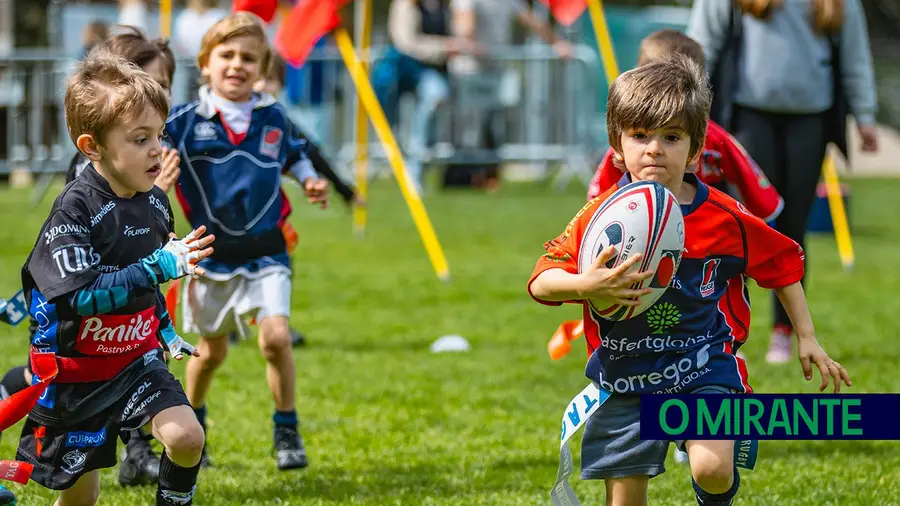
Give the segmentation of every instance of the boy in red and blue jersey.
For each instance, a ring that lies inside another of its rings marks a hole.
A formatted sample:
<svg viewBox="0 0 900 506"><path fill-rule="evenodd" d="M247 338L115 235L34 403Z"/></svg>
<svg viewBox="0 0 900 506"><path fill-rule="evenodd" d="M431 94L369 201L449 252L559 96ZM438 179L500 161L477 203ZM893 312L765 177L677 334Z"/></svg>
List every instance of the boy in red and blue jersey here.
<svg viewBox="0 0 900 506"><path fill-rule="evenodd" d="M307 144L272 95L254 93L253 86L265 74L271 54L262 22L253 14L239 11L218 21L204 35L197 61L207 85L200 87L199 100L173 108L166 123L167 135L180 154L181 168L176 193L187 218L194 228L203 225L218 237L213 255L200 263L207 273L203 279L189 279L182 286L183 330L199 334L199 358L188 363L186 393L201 423L205 428L207 396L215 372L227 356L229 332L247 333L246 320L255 318L259 328L259 346L267 363L266 376L275 401L273 438L277 467L282 470L304 468L308 464L295 409L296 374L288 323L291 307L291 266L285 226L292 209L282 188L283 176L290 175L300 182L310 202L325 206L328 183L318 178L307 154Z"/></svg>
<svg viewBox="0 0 900 506"><path fill-rule="evenodd" d="M585 336L590 354L585 375L612 395L586 423L582 444L582 479L605 479L609 504L645 504L649 478L662 474L669 441L640 439L640 393L751 393L745 363L735 353L747 336L751 309L743 278L753 277L760 286L774 289L786 306L798 331L798 354L807 380L811 379L811 363L822 372L822 391L832 378L837 392L841 381L851 385L846 371L826 354L817 342L800 280L803 274L803 252L795 242L777 232L732 198L700 181L695 174L685 174L686 168L700 159L712 99L704 70L686 56L675 53L625 73L614 82L609 92L607 119L610 144L629 170L618 184L588 203L568 225L562 235L545 243L546 254L540 258L527 285L531 296L547 306L570 302L583 304ZM595 314L585 300L593 299L629 306L638 305L637 298L650 293L650 289L634 290L632 285L653 276L653 272L628 272L643 257L637 254L611 270L604 266L615 255L612 246L603 250L591 267L580 273L578 256L585 229L595 212L617 188L637 180L661 183L676 196L684 216L684 249L678 270L664 295L640 316L612 323ZM734 464L734 441L676 441L690 456L696 499L703 506L732 504L741 480Z"/></svg>

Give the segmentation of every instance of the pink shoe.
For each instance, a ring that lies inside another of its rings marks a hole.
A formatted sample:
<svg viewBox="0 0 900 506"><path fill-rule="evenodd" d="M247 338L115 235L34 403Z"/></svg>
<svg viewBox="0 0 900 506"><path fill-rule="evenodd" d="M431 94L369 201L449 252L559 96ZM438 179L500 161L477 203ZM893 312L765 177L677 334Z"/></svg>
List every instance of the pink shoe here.
<svg viewBox="0 0 900 506"><path fill-rule="evenodd" d="M770 364L778 364L790 362L793 358L791 338L791 332L786 332L785 329L775 328L771 335L770 345L766 357L766 362Z"/></svg>

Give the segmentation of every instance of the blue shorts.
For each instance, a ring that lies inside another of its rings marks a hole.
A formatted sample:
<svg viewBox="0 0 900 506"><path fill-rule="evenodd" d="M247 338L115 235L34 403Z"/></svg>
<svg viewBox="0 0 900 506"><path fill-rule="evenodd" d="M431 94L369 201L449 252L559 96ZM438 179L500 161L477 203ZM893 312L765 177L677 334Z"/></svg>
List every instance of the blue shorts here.
<svg viewBox="0 0 900 506"><path fill-rule="evenodd" d="M640 395L619 395L613 394L586 422L582 439L581 460L581 480L604 479L643 475L654 477L666 472L664 463L668 450L670 440L640 440ZM712 393L733 394L731 389L719 386L706 386L690 392L694 394ZM679 449L684 449L684 440L673 441Z"/></svg>

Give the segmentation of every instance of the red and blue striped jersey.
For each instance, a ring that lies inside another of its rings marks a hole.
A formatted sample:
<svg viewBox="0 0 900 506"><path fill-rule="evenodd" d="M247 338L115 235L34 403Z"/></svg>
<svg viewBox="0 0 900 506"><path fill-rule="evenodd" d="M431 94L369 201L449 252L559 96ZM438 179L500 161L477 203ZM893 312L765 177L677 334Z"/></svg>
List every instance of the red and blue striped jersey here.
<svg viewBox="0 0 900 506"><path fill-rule="evenodd" d="M751 392L745 364L735 353L748 336L750 324L750 301L745 279L752 278L763 288L780 288L800 281L804 272L803 251L797 243L776 231L729 196L703 183L693 174L685 174L685 182L698 187L692 205L681 205L685 223L685 248L679 268L663 296L642 314L620 322L607 321L596 315L584 301L570 301L583 304L584 331L590 356L586 368L586 376L612 392L623 394L687 392L703 386L717 385L743 392ZM545 270L559 268L578 274L578 254L585 228L596 210L610 194L631 181L627 173L618 184L586 204L560 236L545 243L546 254L539 259L529 282L529 294L531 282ZM560 304L534 298L548 306Z"/></svg>

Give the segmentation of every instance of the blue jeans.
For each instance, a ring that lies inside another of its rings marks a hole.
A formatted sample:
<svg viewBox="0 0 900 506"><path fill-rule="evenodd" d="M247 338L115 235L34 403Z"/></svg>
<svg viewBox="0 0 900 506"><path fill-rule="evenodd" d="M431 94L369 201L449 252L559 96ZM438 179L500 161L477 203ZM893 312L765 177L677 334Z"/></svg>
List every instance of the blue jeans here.
<svg viewBox="0 0 900 506"><path fill-rule="evenodd" d="M427 146L435 112L440 105L447 100L450 92L448 81L444 74L410 57L399 52L394 48L390 48L384 57L375 64L372 71L372 83L377 97L391 125L397 125L399 97L405 93L415 93L417 98L411 125L411 130L407 145L409 159L407 169L419 191L422 187L422 167L421 160Z"/></svg>

